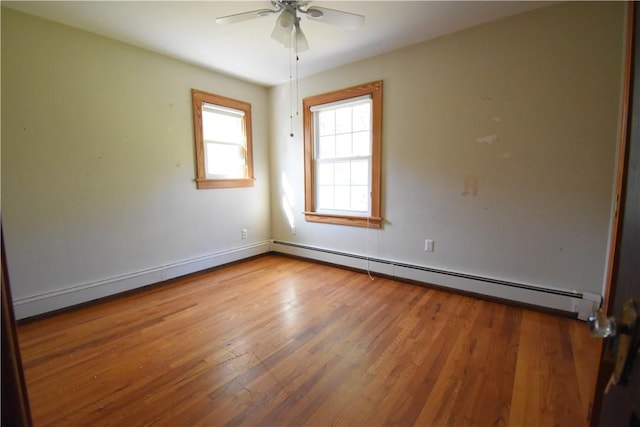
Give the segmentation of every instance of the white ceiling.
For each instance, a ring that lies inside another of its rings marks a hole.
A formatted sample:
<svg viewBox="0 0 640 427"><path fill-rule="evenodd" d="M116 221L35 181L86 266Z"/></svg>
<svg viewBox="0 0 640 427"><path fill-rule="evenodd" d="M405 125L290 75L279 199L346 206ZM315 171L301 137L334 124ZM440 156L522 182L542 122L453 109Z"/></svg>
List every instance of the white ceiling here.
<svg viewBox="0 0 640 427"><path fill-rule="evenodd" d="M286 82L289 77L289 51L270 37L276 19L274 15L229 25L219 25L214 22L217 17L270 7L270 1L148 1L28 1L22 2L2 1L3 6L105 36L207 68L267 86ZM350 30L303 18L301 24L311 49L299 54L299 76L302 77L473 26L548 5L550 2L501 1L494 2L477 1L315 1L311 4L365 15L365 25L357 30Z"/></svg>

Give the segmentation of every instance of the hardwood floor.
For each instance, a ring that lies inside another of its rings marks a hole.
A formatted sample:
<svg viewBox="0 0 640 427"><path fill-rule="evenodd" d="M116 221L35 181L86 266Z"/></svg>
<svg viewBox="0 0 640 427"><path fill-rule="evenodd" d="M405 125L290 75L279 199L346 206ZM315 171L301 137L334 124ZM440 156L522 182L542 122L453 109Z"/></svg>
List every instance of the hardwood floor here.
<svg viewBox="0 0 640 427"><path fill-rule="evenodd" d="M588 410L594 387L598 342L590 338L583 322L386 279L282 256L268 255L48 318L19 326L19 335L33 419L36 426L240 425L287 426L317 425L478 426L587 426Z"/></svg>

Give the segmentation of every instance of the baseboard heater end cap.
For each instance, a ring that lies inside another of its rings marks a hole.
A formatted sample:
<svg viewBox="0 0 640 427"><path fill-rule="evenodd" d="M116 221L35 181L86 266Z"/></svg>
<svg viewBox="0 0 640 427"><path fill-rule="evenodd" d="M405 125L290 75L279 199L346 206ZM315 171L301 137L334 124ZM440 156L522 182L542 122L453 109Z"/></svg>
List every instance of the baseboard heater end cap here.
<svg viewBox="0 0 640 427"><path fill-rule="evenodd" d="M577 316L579 320L587 320L590 314L598 310L601 306L603 299L601 295L583 291L581 299L577 301Z"/></svg>

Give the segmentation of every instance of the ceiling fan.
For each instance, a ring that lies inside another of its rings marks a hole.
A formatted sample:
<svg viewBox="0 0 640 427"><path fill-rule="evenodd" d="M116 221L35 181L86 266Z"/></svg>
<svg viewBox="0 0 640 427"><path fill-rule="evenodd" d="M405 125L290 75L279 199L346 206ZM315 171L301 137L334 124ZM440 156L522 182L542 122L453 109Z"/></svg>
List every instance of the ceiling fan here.
<svg viewBox="0 0 640 427"><path fill-rule="evenodd" d="M300 18L298 14L303 15L312 20L340 26L349 29L358 29L364 24L364 16L343 11L315 6L309 7L309 1L287 0L271 0L272 9L262 9L220 17L215 20L217 24L230 24L267 16L274 14L279 14L271 37L288 48L293 48L298 52L308 50L309 46L306 38L300 27Z"/></svg>

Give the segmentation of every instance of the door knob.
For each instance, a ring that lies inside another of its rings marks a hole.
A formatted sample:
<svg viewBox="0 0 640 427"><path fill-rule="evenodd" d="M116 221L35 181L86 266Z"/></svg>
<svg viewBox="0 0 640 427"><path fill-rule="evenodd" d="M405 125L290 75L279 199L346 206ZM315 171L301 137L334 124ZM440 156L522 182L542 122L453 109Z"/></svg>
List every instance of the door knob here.
<svg viewBox="0 0 640 427"><path fill-rule="evenodd" d="M591 335L596 338L605 338L617 335L616 334L616 324L615 317L607 317L600 309L596 312L592 312L588 317L587 322Z"/></svg>
<svg viewBox="0 0 640 427"><path fill-rule="evenodd" d="M587 320L591 335L597 338L605 338L612 337L608 344L605 355L605 360L609 360L613 365L613 373L609 384L615 384L626 383L630 373L636 354L640 348L640 317L638 312L638 308L634 300L630 299L624 303L622 316L618 321L613 317L608 317L601 311L591 313Z"/></svg>

